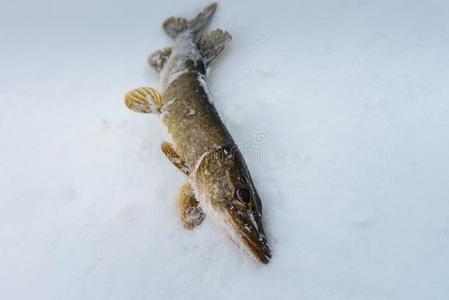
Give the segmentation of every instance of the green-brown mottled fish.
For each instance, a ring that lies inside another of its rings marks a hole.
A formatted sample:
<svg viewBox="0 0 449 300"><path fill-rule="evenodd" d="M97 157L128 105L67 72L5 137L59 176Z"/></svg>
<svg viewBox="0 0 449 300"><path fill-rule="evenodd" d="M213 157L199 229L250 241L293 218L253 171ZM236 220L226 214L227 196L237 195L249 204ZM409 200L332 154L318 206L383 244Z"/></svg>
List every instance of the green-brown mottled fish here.
<svg viewBox="0 0 449 300"><path fill-rule="evenodd" d="M223 228L236 245L259 259L262 263L268 263L272 256L262 224L262 205L243 157L213 106L206 78L206 70L210 62L220 53L231 38L230 34L220 29L209 32L202 32L216 10L216 4L211 4L192 20L180 18L169 18L163 24L164 31L176 41L174 47L161 50L152 54L149 59L150 64L161 74L161 93L151 88L139 88L128 93L125 98L126 105L134 111L159 114L168 133L167 141L162 143L162 150L173 164L189 177L189 182L182 186L180 196L181 218L184 226L190 229L200 224L206 215Z"/></svg>

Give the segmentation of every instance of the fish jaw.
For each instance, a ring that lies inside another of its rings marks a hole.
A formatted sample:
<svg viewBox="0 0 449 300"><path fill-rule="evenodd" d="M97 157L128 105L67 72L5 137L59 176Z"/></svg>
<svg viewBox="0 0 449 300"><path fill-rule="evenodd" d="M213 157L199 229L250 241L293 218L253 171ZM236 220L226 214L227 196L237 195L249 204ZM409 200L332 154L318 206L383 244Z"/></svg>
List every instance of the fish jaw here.
<svg viewBox="0 0 449 300"><path fill-rule="evenodd" d="M255 222L255 219L251 214L249 219L236 216L232 213L234 211L225 209L224 212L225 222L228 230L235 233L230 237L238 247L247 251L254 257L258 259L263 263L268 264L272 256L270 247L269 247L267 239L262 226L261 222Z"/></svg>

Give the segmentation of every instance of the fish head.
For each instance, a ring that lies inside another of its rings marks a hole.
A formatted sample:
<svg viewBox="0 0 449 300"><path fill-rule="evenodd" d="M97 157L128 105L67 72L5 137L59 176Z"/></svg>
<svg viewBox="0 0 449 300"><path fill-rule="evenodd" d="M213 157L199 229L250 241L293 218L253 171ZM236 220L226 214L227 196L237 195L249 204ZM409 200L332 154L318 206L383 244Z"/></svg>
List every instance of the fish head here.
<svg viewBox="0 0 449 300"><path fill-rule="evenodd" d="M197 196L207 216L224 228L228 235L238 247L259 259L262 263L268 263L271 257L271 251L268 244L267 239L262 222L262 207L260 198L253 183L249 172L242 155L236 146L231 147L223 147L207 154L201 161L194 176L194 184Z"/></svg>

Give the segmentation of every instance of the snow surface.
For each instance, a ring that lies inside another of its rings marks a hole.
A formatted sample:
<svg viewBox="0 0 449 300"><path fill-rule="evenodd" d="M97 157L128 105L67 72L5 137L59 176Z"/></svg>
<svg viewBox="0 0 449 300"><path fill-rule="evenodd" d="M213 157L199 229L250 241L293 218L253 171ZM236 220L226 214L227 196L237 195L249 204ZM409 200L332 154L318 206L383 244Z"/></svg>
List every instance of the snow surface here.
<svg viewBox="0 0 449 300"><path fill-rule="evenodd" d="M0 139L0 299L385 299L449 299L449 87L449 5L447 1L379 1L357 0L327 1L222 1L210 28L222 27L233 35L233 40L213 65L209 79L216 107L243 151L263 201L266 226L273 249L273 260L264 266L237 250L208 220L191 232L182 229L176 203L177 191L185 179L159 152L162 134L157 117L129 112L122 103L125 92L140 86L158 87L159 77L146 63L148 54L171 44L160 28L161 21L171 15L192 16L208 3L204 1L101 0L97 1L2 1L0 13Z"/></svg>

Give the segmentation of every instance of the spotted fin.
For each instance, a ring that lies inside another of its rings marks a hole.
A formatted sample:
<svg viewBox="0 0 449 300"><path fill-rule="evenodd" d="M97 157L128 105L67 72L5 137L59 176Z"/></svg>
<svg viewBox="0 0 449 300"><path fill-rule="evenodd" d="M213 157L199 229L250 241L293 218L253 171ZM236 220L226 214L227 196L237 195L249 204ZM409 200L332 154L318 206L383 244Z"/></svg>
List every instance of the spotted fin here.
<svg viewBox="0 0 449 300"><path fill-rule="evenodd" d="M194 32L198 32L205 27L212 17L217 7L217 3L213 3L208 6L200 13L193 19L189 20L183 18L171 17L164 21L163 26L164 31L172 38L176 38L180 34L188 30Z"/></svg>
<svg viewBox="0 0 449 300"><path fill-rule="evenodd" d="M181 215L181 219L183 226L187 229L192 229L199 225L204 221L205 215L202 209L199 205L199 203L195 197L191 186L188 182L181 187L179 198L179 206Z"/></svg>
<svg viewBox="0 0 449 300"><path fill-rule="evenodd" d="M182 159L176 151L173 145L167 142L163 142L161 145L161 149L162 151L166 156L169 160L173 164L186 175L189 176L190 172L189 168Z"/></svg>
<svg viewBox="0 0 449 300"><path fill-rule="evenodd" d="M172 50L172 48L163 48L165 49L159 50L151 54L148 59L149 64L158 72L160 72L169 58L171 54Z"/></svg>
<svg viewBox="0 0 449 300"><path fill-rule="evenodd" d="M207 63L211 61L217 56L218 56L231 39L231 35L227 32L220 29L215 30L210 32L204 33L200 36L196 42L197 46Z"/></svg>
<svg viewBox="0 0 449 300"><path fill-rule="evenodd" d="M160 93L154 89L146 87L141 87L143 88L138 88L129 92L125 96L125 103L128 108L134 111L142 113L159 113L162 106L163 105Z"/></svg>

